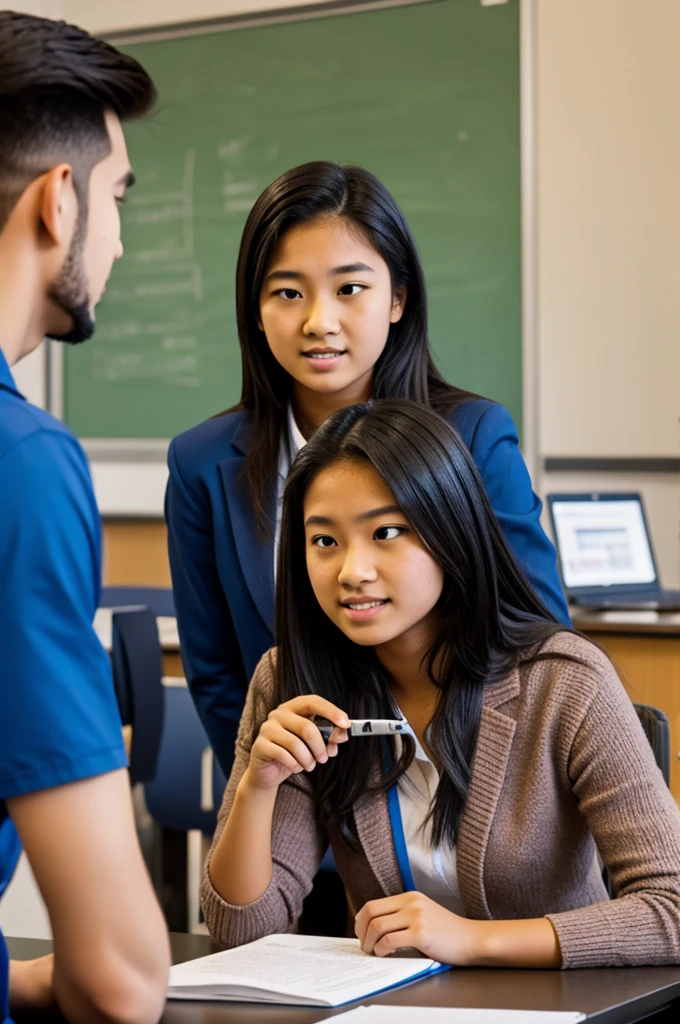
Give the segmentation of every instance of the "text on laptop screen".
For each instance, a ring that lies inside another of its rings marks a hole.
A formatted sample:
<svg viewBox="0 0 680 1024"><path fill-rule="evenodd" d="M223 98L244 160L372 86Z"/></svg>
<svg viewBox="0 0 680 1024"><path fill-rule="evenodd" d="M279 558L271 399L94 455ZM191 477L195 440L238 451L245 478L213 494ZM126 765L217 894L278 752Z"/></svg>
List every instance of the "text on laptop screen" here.
<svg viewBox="0 0 680 1024"><path fill-rule="evenodd" d="M565 588L572 589L586 587L653 583L657 579L640 503L636 500L604 501L556 501L553 506L553 515L561 559Z"/></svg>

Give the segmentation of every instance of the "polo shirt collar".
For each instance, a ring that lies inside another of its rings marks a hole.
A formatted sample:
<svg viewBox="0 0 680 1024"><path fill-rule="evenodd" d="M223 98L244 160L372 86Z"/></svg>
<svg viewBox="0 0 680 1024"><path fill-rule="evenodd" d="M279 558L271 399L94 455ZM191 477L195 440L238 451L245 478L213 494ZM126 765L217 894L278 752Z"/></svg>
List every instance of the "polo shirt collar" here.
<svg viewBox="0 0 680 1024"><path fill-rule="evenodd" d="M0 347L0 386L13 393L23 399L24 397L17 389L13 376L2 349Z"/></svg>

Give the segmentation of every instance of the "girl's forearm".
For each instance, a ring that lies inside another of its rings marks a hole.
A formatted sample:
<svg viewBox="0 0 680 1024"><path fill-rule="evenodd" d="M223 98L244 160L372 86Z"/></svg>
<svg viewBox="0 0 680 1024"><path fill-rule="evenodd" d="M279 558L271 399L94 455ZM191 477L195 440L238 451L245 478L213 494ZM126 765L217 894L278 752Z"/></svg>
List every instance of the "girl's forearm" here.
<svg viewBox="0 0 680 1024"><path fill-rule="evenodd" d="M210 860L209 873L214 888L225 901L234 905L244 906L254 902L265 893L270 884L272 876L271 839L273 814L278 788L258 789L250 785L246 773L241 780L226 824Z"/></svg>
<svg viewBox="0 0 680 1024"><path fill-rule="evenodd" d="M469 966L507 967L512 968L550 968L555 969L561 967L562 959L557 935L549 919L545 918L502 921L475 921L476 941Z"/></svg>

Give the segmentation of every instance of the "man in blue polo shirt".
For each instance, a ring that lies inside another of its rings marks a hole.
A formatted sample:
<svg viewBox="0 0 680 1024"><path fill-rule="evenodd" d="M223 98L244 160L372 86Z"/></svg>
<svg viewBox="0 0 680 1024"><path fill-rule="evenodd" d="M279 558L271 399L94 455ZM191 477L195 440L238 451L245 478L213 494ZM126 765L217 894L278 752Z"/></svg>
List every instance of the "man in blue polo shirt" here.
<svg viewBox="0 0 680 1024"><path fill-rule="evenodd" d="M91 628L100 587L100 524L86 461L78 441L59 421L25 401L17 390L10 367L39 346L44 335L72 343L85 341L94 332L94 311L115 260L122 255L118 206L133 179L120 121L146 113L156 99L153 84L138 62L78 29L55 22L2 11L0 15L0 898L24 846L47 906L54 937L54 957L8 965L6 947L0 933L0 1022L8 1022L10 1013L57 1003L70 1022L156 1022L162 1011L169 958L165 926L146 873L136 837L120 724L107 657Z"/></svg>

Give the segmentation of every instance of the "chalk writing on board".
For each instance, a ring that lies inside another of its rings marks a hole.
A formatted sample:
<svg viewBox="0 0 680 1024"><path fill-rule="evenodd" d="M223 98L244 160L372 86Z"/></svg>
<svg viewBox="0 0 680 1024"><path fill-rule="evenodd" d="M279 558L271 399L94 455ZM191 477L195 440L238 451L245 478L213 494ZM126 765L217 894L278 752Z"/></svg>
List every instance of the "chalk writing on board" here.
<svg viewBox="0 0 680 1024"><path fill-rule="evenodd" d="M169 237L160 235L152 239L153 245L138 248L133 255L133 260L138 263L170 262L192 260L195 255L194 230L194 185L196 162L196 150L190 149L185 152L181 182L176 190L159 192L152 188L141 191L130 199L131 208L128 219L131 224L143 228L167 227L175 224L175 233Z"/></svg>
<svg viewBox="0 0 680 1024"><path fill-rule="evenodd" d="M247 135L235 139L217 143L217 155L222 168L222 194L224 198L224 213L241 215L250 211L257 197L259 190L257 183L252 180L242 180L241 175L241 166L249 146L252 140Z"/></svg>

